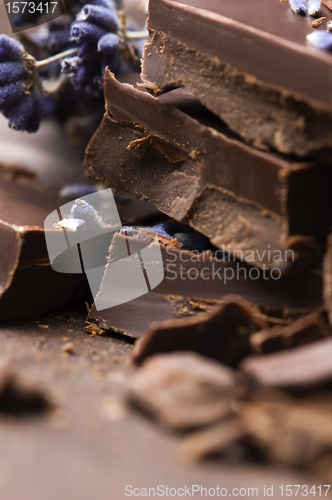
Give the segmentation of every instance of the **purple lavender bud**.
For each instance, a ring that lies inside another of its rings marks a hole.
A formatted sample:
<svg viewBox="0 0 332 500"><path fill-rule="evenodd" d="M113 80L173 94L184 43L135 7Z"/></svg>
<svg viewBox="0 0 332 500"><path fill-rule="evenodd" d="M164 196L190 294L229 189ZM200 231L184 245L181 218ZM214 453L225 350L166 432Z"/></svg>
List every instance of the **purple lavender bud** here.
<svg viewBox="0 0 332 500"><path fill-rule="evenodd" d="M11 61L9 62L4 62L0 63L0 85L13 82L23 78L26 71L22 61Z"/></svg>
<svg viewBox="0 0 332 500"><path fill-rule="evenodd" d="M156 233L168 238L172 238L168 231L168 227L167 223L161 223L151 227L152 231L156 232Z"/></svg>
<svg viewBox="0 0 332 500"><path fill-rule="evenodd" d="M26 94L22 100L14 107L4 114L9 119L9 127L15 130L25 130L33 111L33 99L31 94Z"/></svg>
<svg viewBox="0 0 332 500"><path fill-rule="evenodd" d="M77 14L76 19L78 21L86 21L92 24L95 24L107 30L112 31L117 31L119 28L119 24L116 12L104 7L97 5L93 5L89 4L84 6L81 11Z"/></svg>
<svg viewBox="0 0 332 500"><path fill-rule="evenodd" d="M114 0L82 0L79 2L83 5L89 4L96 5L110 9L114 11L116 11L116 7L114 2L112 1Z"/></svg>
<svg viewBox="0 0 332 500"><path fill-rule="evenodd" d="M330 51L332 50L332 33L320 30L321 31L317 30L306 36L308 42L314 47L319 50Z"/></svg>
<svg viewBox="0 0 332 500"><path fill-rule="evenodd" d="M312 16L317 16L319 13L321 6L321 0L308 0L307 9L309 15Z"/></svg>
<svg viewBox="0 0 332 500"><path fill-rule="evenodd" d="M112 33L108 33L101 38L98 43L98 51L102 52L105 55L109 55L107 54L113 55L115 51L119 46L120 42L120 39L118 35Z"/></svg>
<svg viewBox="0 0 332 500"><path fill-rule="evenodd" d="M70 40L71 34L69 29L67 30L62 30L51 32L50 33L49 39L48 41L47 48L51 53L64 51L65 50L72 44L70 44Z"/></svg>
<svg viewBox="0 0 332 500"><path fill-rule="evenodd" d="M95 75L93 69L90 65L83 65L74 76L70 80L72 84L76 90L83 89L88 83L92 81Z"/></svg>
<svg viewBox="0 0 332 500"><path fill-rule="evenodd" d="M22 44L16 40L5 35L0 35L0 62L9 61L17 61L21 60L24 52L24 48Z"/></svg>
<svg viewBox="0 0 332 500"><path fill-rule="evenodd" d="M305 16L307 13L307 4L306 0L289 0L289 2L290 6L294 13Z"/></svg>
<svg viewBox="0 0 332 500"><path fill-rule="evenodd" d="M105 34L105 30L104 30L98 26L92 24L87 22L77 22L72 24L71 29L71 39L77 42L81 42L88 41L92 43L97 43L100 38Z"/></svg>
<svg viewBox="0 0 332 500"><path fill-rule="evenodd" d="M44 116L45 108L45 99L43 93L37 88L32 91L33 110L25 128L28 133L38 132L37 131Z"/></svg>
<svg viewBox="0 0 332 500"><path fill-rule="evenodd" d="M75 57L70 57L63 60L61 64L61 71L66 74L72 74L77 73L83 62L81 58L77 56L73 56Z"/></svg>
<svg viewBox="0 0 332 500"><path fill-rule="evenodd" d="M14 103L18 103L21 99L22 100L25 94L24 82L21 80L14 82L0 87L0 111L4 111L10 108Z"/></svg>
<svg viewBox="0 0 332 500"><path fill-rule="evenodd" d="M74 204L73 204L71 209L70 218L83 220L90 228L104 228L105 224L103 219L94 208L93 206L83 199L76 199Z"/></svg>

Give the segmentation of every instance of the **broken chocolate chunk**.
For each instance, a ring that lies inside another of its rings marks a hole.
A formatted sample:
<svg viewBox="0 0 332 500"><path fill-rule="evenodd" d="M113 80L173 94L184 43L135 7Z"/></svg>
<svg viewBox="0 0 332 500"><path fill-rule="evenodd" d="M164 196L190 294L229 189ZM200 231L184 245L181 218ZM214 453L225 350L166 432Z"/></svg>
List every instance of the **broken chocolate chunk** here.
<svg viewBox="0 0 332 500"><path fill-rule="evenodd" d="M331 126L332 120L332 102L330 87L331 56L308 48L306 38L312 27L305 16L294 16L289 10L288 3L273 2L268 5L268 15L262 15L267 6L254 0L228 2L209 0L150 0L148 25L149 35L143 56L142 77L147 88L156 95L179 86L186 88L209 109L220 117L231 129L256 147L273 149L285 154L293 154L302 157L332 146ZM330 13L324 6L320 11L326 18ZM307 8L306 2L299 0L301 4Z"/></svg>
<svg viewBox="0 0 332 500"><path fill-rule="evenodd" d="M252 441L260 450L263 456L274 462L300 467L311 466L329 450L331 453L332 443L331 420L332 414L330 408L313 404L309 402L299 402L291 398L280 398L280 400L258 399L245 405L240 414L241 426L250 436Z"/></svg>
<svg viewBox="0 0 332 500"><path fill-rule="evenodd" d="M186 430L206 425L233 414L232 404L245 394L245 389L241 384L236 374L231 369L193 353L176 353L155 356L145 362L143 366L127 381L125 390L127 399L168 427L178 430Z"/></svg>
<svg viewBox="0 0 332 500"><path fill-rule="evenodd" d="M318 341L332 334L320 316L316 314L312 315L306 316L286 326L279 325L272 328L262 330L251 335L250 340L251 346L254 352L258 354L264 354L287 349Z"/></svg>
<svg viewBox="0 0 332 500"><path fill-rule="evenodd" d="M40 192L17 183L0 179L0 321L38 315L57 308L69 302L89 295L89 288L84 274L64 274L54 271L51 266L46 245L44 229L44 221L50 212L58 208L63 202L61 198ZM62 237L62 231L53 230L55 237Z"/></svg>
<svg viewBox="0 0 332 500"><path fill-rule="evenodd" d="M238 297L225 297L223 304L209 313L202 313L193 318L189 318L163 322L151 327L135 346L133 353L133 361L137 364L141 364L145 359L154 354L159 353L177 351L193 351L205 356L219 361L230 366L235 366L246 356L250 353L250 346L249 337L251 333L260 329L263 324L256 311L245 301Z"/></svg>
<svg viewBox="0 0 332 500"><path fill-rule="evenodd" d="M97 180L101 180L124 196L150 200L162 211L174 218L191 226L209 238L212 244L255 266L286 269L295 265L300 257L307 263L316 262L321 259L320 243L324 243L330 227L332 168L322 163L300 163L293 159L258 151L244 144L198 102L182 90L170 92L156 99L128 85L117 82L110 72L105 73L105 92L108 110L99 129L91 141L86 153L85 164L86 175ZM137 149L128 149L128 145L151 134L164 142L165 147L176 148L187 155L187 159L174 163L149 140ZM308 204L308 195L313 203Z"/></svg>
<svg viewBox="0 0 332 500"><path fill-rule="evenodd" d="M0 375L0 415L3 414L17 416L22 416L42 413L50 409L52 405L49 399L44 393L41 388L31 383L23 382L23 376L16 373L9 368L3 368Z"/></svg>
<svg viewBox="0 0 332 500"><path fill-rule="evenodd" d="M332 365L331 361L332 353L332 339L328 338L308 345L299 347L291 350L269 355L251 357L243 361L240 366L241 372L254 380L258 386L266 387L287 388L291 389L296 388L304 388L311 387L326 383L332 382Z"/></svg>
<svg viewBox="0 0 332 500"><path fill-rule="evenodd" d="M306 273L297 273L281 276L279 280L265 279L263 274L257 279L251 280L252 268L246 264L228 260L220 251L215 254L209 250L201 253L185 250L177 240L158 235L164 269L164 278L160 284L148 293L126 303L98 311L94 303L87 318L91 325L89 330L93 333L96 324L100 333L120 335L132 340L141 336L156 322L194 316L201 312L211 313L215 307L221 305L225 296L231 294L241 295L245 299L260 306L261 310L278 321L279 317L283 322L289 318L297 318L322 307L322 280L320 271L308 269ZM146 228L136 229L137 235L129 236L127 229L115 234L110 247L108 259L109 263L128 256L126 248L135 246L135 250L143 250L150 232ZM113 300L114 291L102 284L101 289L106 303ZM105 277L112 276L111 266L106 266Z"/></svg>

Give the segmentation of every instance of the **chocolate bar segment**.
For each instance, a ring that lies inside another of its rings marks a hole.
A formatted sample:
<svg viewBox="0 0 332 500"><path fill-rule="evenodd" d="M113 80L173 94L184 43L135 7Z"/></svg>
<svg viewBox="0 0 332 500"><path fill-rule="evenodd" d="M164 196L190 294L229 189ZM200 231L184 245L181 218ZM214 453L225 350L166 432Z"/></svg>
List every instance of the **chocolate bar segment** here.
<svg viewBox="0 0 332 500"><path fill-rule="evenodd" d="M261 148L272 148L282 153L295 154L302 157L332 145L331 124L332 97L330 85L330 74L332 66L332 56L328 53L319 51L307 45L306 37L312 30L310 19L295 15L289 7L288 2L267 3L262 0L242 0L234 2L211 0L174 0L150 0L148 18L149 38L143 55L142 77L147 88L157 95L171 88L184 86L208 108L224 120L230 128L247 141ZM321 13L329 19L330 12L324 6ZM324 24L318 29L326 29Z"/></svg>
<svg viewBox="0 0 332 500"><path fill-rule="evenodd" d="M257 280L257 270L244 263L229 261L221 253L214 255L209 251L201 253L186 250L175 240L159 236L160 246L164 269L164 278L160 284L148 293L126 303L99 311L93 304L87 319L93 326L97 325L101 333L116 333L134 338L140 337L155 324L167 320L175 320L170 329L177 326L176 320L180 318L191 318L202 312L209 314L217 307L222 307L224 296L232 294L239 295L248 301L259 306L266 315L284 320L288 318L295 318L322 307L322 277L320 271L310 270L304 273L287 274L276 280L268 279L268 273L260 272ZM136 238L126 234L126 229L114 235L108 257L109 264L127 256L127 244L139 251L145 247L149 232L142 228L137 234L145 237ZM114 292L102 283L100 292L106 302L112 299ZM105 270L105 277L112 272L110 265Z"/></svg>
<svg viewBox="0 0 332 500"><path fill-rule="evenodd" d="M59 307L69 302L84 296L89 296L89 288L84 274L64 274L56 272L51 268L46 245L44 228L44 221L50 212L56 209L63 203L62 199L13 182L0 179L0 321L38 315ZM62 231L53 230L61 237Z"/></svg>
<svg viewBox="0 0 332 500"><path fill-rule="evenodd" d="M105 93L110 117L106 114L101 126L91 141L86 154L85 169L88 176L104 182L125 196L151 200L162 211L174 218L190 225L211 239L212 243L219 247L226 247L230 253L238 251L239 258L243 251L252 250L251 261L257 266L282 266L296 257L285 249L289 246L302 254L314 250L314 240L323 243L332 221L330 189L332 178L332 166L312 163L299 163L289 158L258 151L244 144L217 119L188 94L182 91L171 92L156 99L128 85L117 82L109 72L105 74ZM294 239L287 241L287 236L304 235L310 239ZM267 249L275 252L272 259L268 257Z"/></svg>

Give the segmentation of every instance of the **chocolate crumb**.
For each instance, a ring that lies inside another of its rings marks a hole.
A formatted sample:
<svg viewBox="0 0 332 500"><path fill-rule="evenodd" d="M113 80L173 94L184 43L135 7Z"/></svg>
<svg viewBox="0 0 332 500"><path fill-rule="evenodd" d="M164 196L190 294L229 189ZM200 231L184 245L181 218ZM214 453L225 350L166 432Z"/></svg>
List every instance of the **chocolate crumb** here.
<svg viewBox="0 0 332 500"><path fill-rule="evenodd" d="M325 18L326 20L326 17L322 17L317 19L312 22L312 27L314 28L318 28L323 22Z"/></svg>
<svg viewBox="0 0 332 500"><path fill-rule="evenodd" d="M65 354L75 354L75 350L74 345L72 342L67 342L62 346L61 351Z"/></svg>

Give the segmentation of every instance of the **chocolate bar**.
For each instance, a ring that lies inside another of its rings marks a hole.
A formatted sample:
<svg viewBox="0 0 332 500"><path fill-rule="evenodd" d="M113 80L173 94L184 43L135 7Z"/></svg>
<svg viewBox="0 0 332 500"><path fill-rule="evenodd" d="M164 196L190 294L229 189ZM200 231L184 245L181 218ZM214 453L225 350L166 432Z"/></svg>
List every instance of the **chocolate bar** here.
<svg viewBox="0 0 332 500"><path fill-rule="evenodd" d="M174 218L190 225L208 237L213 244L257 266L286 267L301 254L315 260L320 251L314 242L323 243L332 223L330 188L332 181L332 166L313 162L300 163L293 159L259 151L244 144L196 100L182 90L170 92L156 99L131 86L117 82L110 72L106 70L105 81L105 95L109 114L105 114L102 124L88 146L85 161L85 170L87 175L108 185L124 196L150 200L162 211Z"/></svg>
<svg viewBox="0 0 332 500"><path fill-rule="evenodd" d="M331 149L332 95L330 89L330 74L332 67L332 55L309 46L305 38L313 29L307 17L293 14L287 2L266 3L262 0L246 0L230 2L225 0L150 0L149 5L149 15L148 22L149 38L143 55L142 77L146 87L156 95L182 85L246 141L260 148L271 148L285 154L293 154L302 157L326 148ZM332 17L327 7L322 7L320 15L325 16L327 21ZM325 21L317 30L326 30Z"/></svg>
<svg viewBox="0 0 332 500"><path fill-rule="evenodd" d="M140 337L156 322L174 320L169 326L170 331L177 327L177 319L182 318L190 319L202 311L210 316L216 307L221 307L225 296L231 294L239 295L252 303L259 305L265 315L274 317L275 321L297 317L322 307L322 279L320 270L309 270L305 273L287 274L276 280L266 278L270 277L261 270L258 279L251 280L251 276L256 277L256 270L245 263L230 261L221 253L217 254L207 251L200 254L186 250L177 241L159 235L159 240L164 269L164 279L159 285L148 293L129 302L99 311L93 304L87 319L92 325L89 331L97 324L99 334L110 332L134 338ZM113 238L108 257L110 263L127 256L127 243L139 250L143 250L150 233L143 228L135 231L144 238L137 238L128 234L128 228L116 233ZM105 302L113 299L114 291L106 286L107 279L100 289ZM107 267L104 278L111 274L111 267ZM255 314L259 314L258 308L253 308Z"/></svg>
<svg viewBox="0 0 332 500"><path fill-rule="evenodd" d="M69 302L84 296L89 296L89 288L84 274L64 274L56 272L51 268L46 245L44 230L44 221L50 212L58 208L64 202L61 198L40 192L21 184L0 179L0 321L42 314L50 310L55 309ZM54 230L54 233L62 234L61 230Z"/></svg>

